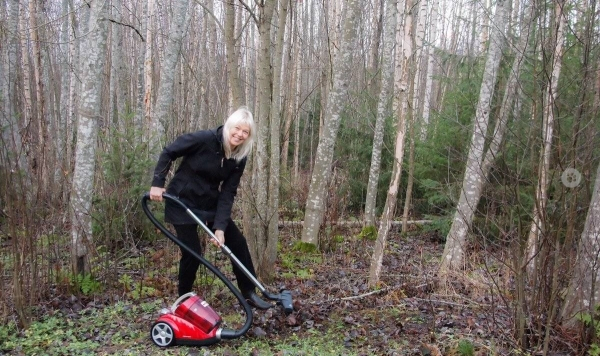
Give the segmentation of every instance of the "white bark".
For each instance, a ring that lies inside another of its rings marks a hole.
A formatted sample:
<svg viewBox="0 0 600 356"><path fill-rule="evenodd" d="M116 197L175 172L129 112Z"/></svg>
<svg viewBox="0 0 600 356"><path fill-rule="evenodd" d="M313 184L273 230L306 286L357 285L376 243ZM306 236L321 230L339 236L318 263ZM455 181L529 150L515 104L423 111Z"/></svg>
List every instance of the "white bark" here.
<svg viewBox="0 0 600 356"><path fill-rule="evenodd" d="M563 11L565 2L561 2L556 4L555 12L556 16L556 39L551 70L551 74L544 97L544 103L542 117L542 141L540 165L538 169L538 183L536 187L535 203L533 213L533 219L528 238L526 255L528 259L528 269L531 274L535 269L535 257L538 253L540 241L544 233L545 227L546 208L548 197L548 187L550 179L549 174L554 123L554 111L563 54L565 35L566 19Z"/></svg>
<svg viewBox="0 0 600 356"><path fill-rule="evenodd" d="M343 37L339 53L335 56L333 66L333 86L329 94L327 103L323 129L319 139L314 167L306 205L304 224L302 235L302 242L317 245L319 231L323 218L326 200L326 191L331 173L331 165L333 157L335 143L340 122L340 115L343 108L352 72L351 65L352 54L354 49L354 43L361 6L358 0L345 2L346 9L343 24Z"/></svg>
<svg viewBox="0 0 600 356"><path fill-rule="evenodd" d="M17 54L19 43L18 39L19 15L19 0L10 0L7 5L7 31L2 35L1 40L7 44L7 50L2 52L2 61L1 65L2 73L0 80L0 100L4 114L0 118L0 127L2 127L2 155L12 152L14 155L13 167L13 171L23 170L26 174L29 170L22 149L22 138L14 104L14 95L16 95L16 75L19 65L17 61Z"/></svg>
<svg viewBox="0 0 600 356"><path fill-rule="evenodd" d="M509 117L511 113L517 115L518 111L514 111L515 107L514 103L517 101L519 90L519 80L523 63L526 57L527 51L527 44L530 38L531 22L533 15L531 3L526 3L524 10L524 24L517 43L514 49L515 58L510 71L499 113L488 150L485 156L482 167L482 172L484 177L488 176L492 164L498 155L505 136L508 125Z"/></svg>
<svg viewBox="0 0 600 356"><path fill-rule="evenodd" d="M427 65L425 85L425 90L422 117L420 129L420 139L423 140L427 137L427 129L428 131L430 113L432 108L434 67L435 52L434 51L438 35L437 31L439 19L439 0L432 0L431 5L430 22L428 35L427 54Z"/></svg>
<svg viewBox="0 0 600 356"><path fill-rule="evenodd" d="M397 0L386 1L386 5L383 31L383 47L381 61L381 89L379 95L377 110L377 114L373 139L373 143L369 176L366 194L364 217L364 225L376 226L376 203L378 183L380 174L381 159L384 131L385 120L390 114L391 108L390 106L393 94L394 72L394 48L396 47L395 34L397 22Z"/></svg>
<svg viewBox="0 0 600 356"><path fill-rule="evenodd" d="M280 124L282 109L282 81L284 77L282 60L283 56L284 38L288 13L289 0L282 0L278 12L278 21L275 44L273 52L273 87L271 96L272 100L270 107L270 154L269 179L268 184L269 188L268 208L267 210L269 214L267 221L268 229L267 239L266 260L262 264L266 266L271 266L275 263L277 256L278 232L278 223L280 180L281 161L280 142L281 131ZM268 271L271 272L270 267Z"/></svg>
<svg viewBox="0 0 600 356"><path fill-rule="evenodd" d="M68 109L69 87L69 83L72 79L70 75L69 64L71 59L70 57L69 32L70 28L69 5L68 0L61 0L61 10L63 18L60 31L60 48L62 55L60 62L60 68L61 84L59 102L59 109L57 121L57 132L60 137L68 137L67 124L69 113ZM67 163L71 159L67 159L66 152L67 140L59 139L56 142L56 157L61 169L55 169L55 181L61 181L65 172L69 171L67 168ZM59 192L63 190L64 187Z"/></svg>
<svg viewBox="0 0 600 356"><path fill-rule="evenodd" d="M75 135L77 116L77 107L79 95L80 81L78 80L80 71L79 67L80 59L80 40L76 39L76 35L79 31L74 11L70 11L70 21L69 42L69 54L71 59L69 87L68 113L66 119L66 137L73 138ZM74 148L71 139L67 140L65 153L66 157L68 172L71 172L71 158L73 155ZM69 9L73 10L73 0L69 0ZM70 187L72 182L68 181Z"/></svg>
<svg viewBox="0 0 600 356"><path fill-rule="evenodd" d="M146 24L144 60L144 92L143 96L144 106L144 118L145 126L149 129L146 138L149 142L152 135L151 126L151 118L153 110L153 102L152 98L153 84L153 60L154 24L154 13L155 9L154 0L147 0L148 2L147 9L147 14L145 22Z"/></svg>
<svg viewBox="0 0 600 356"><path fill-rule="evenodd" d="M397 116L395 149L394 147L394 160L392 174L388 189L386 200L370 265L369 278L368 282L369 286L374 286L379 282L382 266L383 256L387 239L395 213L398 193L401 177L407 121L410 114L408 104L411 99L409 93L409 84L411 80L412 65L411 61L414 43L412 30L413 22L413 0L407 0L406 2L402 1L397 4L399 19L404 15L403 26L397 25L396 40L397 46L401 45L401 50L397 49L396 56L395 90L393 110Z"/></svg>
<svg viewBox="0 0 600 356"><path fill-rule="evenodd" d="M507 21L506 14L506 0L501 0L496 2L496 9L493 21L493 29L477 105L473 128L472 138L470 146L459 200L450 230L447 237L440 268L440 275L445 276L448 272L459 268L463 266L466 247L467 235L483 188L485 177L481 168L484 157L485 136L487 131L495 83L504 44L504 35Z"/></svg>
<svg viewBox="0 0 600 356"><path fill-rule="evenodd" d="M226 52L225 51L227 65L228 91L228 107L234 109L243 104L242 89L240 83L238 63L239 56L239 52L236 40L237 36L235 29L236 10L237 6L233 3L224 3L225 11L224 32Z"/></svg>
<svg viewBox="0 0 600 356"><path fill-rule="evenodd" d="M22 79L23 89L23 102L22 123L23 127L31 127L33 118L33 104L31 84L31 72L28 38L26 29L28 28L25 5L21 2L20 6L19 19L19 31L24 34L20 36L21 52ZM28 152L24 152L29 158L29 169L33 171L31 160L33 159L30 147L27 145L23 148Z"/></svg>
<svg viewBox="0 0 600 356"><path fill-rule="evenodd" d="M566 294L565 306L563 310L563 316L567 325L574 325L577 319L574 317L581 313L594 315L595 309L600 303L600 194L600 163L596 172L596 176L592 196L580 242L578 248L574 274L570 282L570 292Z"/></svg>
<svg viewBox="0 0 600 356"><path fill-rule="evenodd" d="M189 6L190 0L180 0L173 3L173 16L169 32L169 36L160 70L160 81L157 92L157 98L154 110L154 115L151 115L150 130L150 150L157 156L162 146L163 141L165 137L165 126L170 116L170 111L173 99L175 77L177 66L181 52L181 45L189 17Z"/></svg>
<svg viewBox="0 0 600 356"><path fill-rule="evenodd" d="M272 213L269 209L269 161L268 144L270 137L271 114L270 109L272 104L271 100L272 96L271 85L273 78L271 63L271 34L273 15L278 1L264 3L261 7L258 26L259 36L259 48L257 62L257 71L258 111L255 115L257 125L256 150L253 180L253 186L255 190L255 201L252 221L253 229L253 235L251 236L253 257L259 271L267 271L260 263L266 261L267 247L267 229Z"/></svg>
<svg viewBox="0 0 600 356"><path fill-rule="evenodd" d="M88 250L88 244L92 244L92 226L91 213L94 177L95 173L95 159L98 125L101 118L101 93L105 63L105 57L108 27L108 23L105 17L108 5L108 1L90 1L89 31L84 41L82 61L82 89L78 120L77 139L70 206L71 212L72 257L75 271L82 274L88 267L86 259Z"/></svg>

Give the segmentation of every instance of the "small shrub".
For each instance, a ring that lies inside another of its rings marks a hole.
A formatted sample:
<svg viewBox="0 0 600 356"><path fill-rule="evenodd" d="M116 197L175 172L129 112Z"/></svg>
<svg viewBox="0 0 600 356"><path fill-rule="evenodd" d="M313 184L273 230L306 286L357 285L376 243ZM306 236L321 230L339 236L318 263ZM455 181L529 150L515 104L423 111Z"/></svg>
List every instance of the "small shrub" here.
<svg viewBox="0 0 600 356"><path fill-rule="evenodd" d="M377 238L377 233L378 235L377 229L374 225L370 225L363 227L363 228L358 236L359 239L363 239L371 241L375 241Z"/></svg>
<svg viewBox="0 0 600 356"><path fill-rule="evenodd" d="M596 305L596 315L595 317L589 313L582 313L577 316L584 324L587 327L593 328L592 333L593 333L592 342L588 350L588 356L600 356L600 305Z"/></svg>
<svg viewBox="0 0 600 356"><path fill-rule="evenodd" d="M465 339L461 339L458 343L457 351L459 356L473 356L474 354L474 346L472 342L468 340Z"/></svg>
<svg viewBox="0 0 600 356"><path fill-rule="evenodd" d="M77 290L81 291L85 296L91 295L97 293L101 291L102 287L101 283L96 280L91 274L79 274L72 277L71 280L71 286Z"/></svg>
<svg viewBox="0 0 600 356"><path fill-rule="evenodd" d="M299 241L294 244L292 250L304 253L313 253L317 251L317 247L315 244L302 242L303 241Z"/></svg>

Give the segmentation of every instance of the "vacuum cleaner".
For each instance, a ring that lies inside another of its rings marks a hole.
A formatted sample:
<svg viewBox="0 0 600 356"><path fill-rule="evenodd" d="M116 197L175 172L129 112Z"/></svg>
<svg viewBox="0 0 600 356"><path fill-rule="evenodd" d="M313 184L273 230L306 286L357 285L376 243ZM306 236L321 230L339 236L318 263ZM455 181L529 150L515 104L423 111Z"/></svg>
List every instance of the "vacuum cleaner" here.
<svg viewBox="0 0 600 356"><path fill-rule="evenodd" d="M252 324L252 311L251 307L241 293L223 273L200 254L189 247L181 241L164 226L152 213L147 203L150 198L149 193L145 193L141 200L143 210L153 224L172 241L185 250L198 260L226 285L240 303L246 316L244 324L238 329L230 329L222 327L222 319L209 303L193 292L180 296L171 307L162 309L159 317L154 323L151 329L151 339L157 346L164 347L176 345L207 346L218 342L223 339L232 339L237 338L245 334ZM221 250L253 283L266 299L274 301L281 306L286 314L293 313L293 305L291 292L287 290L281 290L279 294L270 293L248 270L225 244L218 244ZM186 212L214 241L218 241L213 232L182 202L178 198L163 192L163 197L181 206Z"/></svg>

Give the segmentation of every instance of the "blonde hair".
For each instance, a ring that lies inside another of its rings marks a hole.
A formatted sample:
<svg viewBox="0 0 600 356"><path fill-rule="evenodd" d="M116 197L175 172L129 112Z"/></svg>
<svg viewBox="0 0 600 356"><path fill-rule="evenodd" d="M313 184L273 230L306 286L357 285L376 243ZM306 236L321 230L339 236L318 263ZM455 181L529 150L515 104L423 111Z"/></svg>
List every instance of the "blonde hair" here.
<svg viewBox="0 0 600 356"><path fill-rule="evenodd" d="M250 154L252 150L255 130L255 124L252 114L246 106L241 106L227 118L223 127L223 145L226 158L232 158L239 162ZM229 140L230 132L234 126L244 124L248 126L250 131L248 136L243 143L236 147L232 150Z"/></svg>

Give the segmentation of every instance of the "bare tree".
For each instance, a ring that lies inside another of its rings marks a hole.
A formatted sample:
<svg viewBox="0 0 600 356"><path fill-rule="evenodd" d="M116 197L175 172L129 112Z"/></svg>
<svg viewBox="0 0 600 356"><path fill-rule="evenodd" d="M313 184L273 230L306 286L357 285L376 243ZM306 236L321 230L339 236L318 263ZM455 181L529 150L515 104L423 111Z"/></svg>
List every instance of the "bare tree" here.
<svg viewBox="0 0 600 356"><path fill-rule="evenodd" d="M239 55L239 45L237 42L238 34L235 27L236 9L235 1L227 1L225 5L224 35L226 51L225 53L227 61L227 73L229 94L228 95L228 108L236 108L243 104L242 88L240 80L238 67Z"/></svg>
<svg viewBox="0 0 600 356"><path fill-rule="evenodd" d="M150 123L150 146L151 152L158 154L161 147L160 143L165 137L165 125L168 121L173 98L173 90L177 65L181 54L181 45L187 23L190 17L189 10L189 0L174 1L173 12L168 42L165 50L164 59L161 64L160 75L161 78L157 92L157 100L154 108L155 112Z"/></svg>
<svg viewBox="0 0 600 356"><path fill-rule="evenodd" d="M398 16L404 20L397 23L402 24L396 28L396 43L402 46L396 53L396 72L394 80L395 85L394 106L394 112L396 116L396 137L394 151L394 159L391 179L388 188L386 199L370 264L368 286L375 286L379 282L387 238L391 227L391 223L394 218L401 176L407 123L410 115L409 104L411 102L410 83L414 74L413 61L413 48L414 44L413 31L413 20L414 2L410 0L398 2Z"/></svg>
<svg viewBox="0 0 600 356"><path fill-rule="evenodd" d="M423 140L427 137L427 132L430 119L430 114L433 104L433 79L434 75L435 45L437 42L438 37L439 11L439 0L433 0L431 3L431 9L428 30L428 42L425 46L426 48L427 64L425 84L422 117L420 127L420 139Z"/></svg>
<svg viewBox="0 0 600 356"><path fill-rule="evenodd" d="M261 266L271 266L275 263L277 256L278 237L280 176L281 172L280 164L281 158L281 146L280 142L281 130L282 99L283 95L282 90L284 77L282 60L283 56L284 38L290 0L281 0L277 17L278 20L273 53L272 92L269 119L270 117L270 154L268 186L269 192L268 204L267 237L265 262L264 260ZM272 270L268 267L266 270Z"/></svg>
<svg viewBox="0 0 600 356"><path fill-rule="evenodd" d="M259 11L256 17L260 39L257 74L258 84L257 123L258 127L257 144L252 184L255 194L251 197L253 209L249 212L251 217L252 232L249 237L251 241L251 252L257 266L258 273L269 279L272 266L277 256L279 195L280 181L280 147L281 89L283 45L289 0L282 1L266 1L259 4ZM271 38L275 38L275 44L271 43ZM277 18L277 26L272 25Z"/></svg>
<svg viewBox="0 0 600 356"><path fill-rule="evenodd" d="M143 72L144 72L144 91L143 98L144 120L143 120L148 131L145 139L150 142L150 138L153 133L151 131L152 123L153 97L152 93L154 86L153 78L154 56L154 34L155 30L154 26L155 6L155 0L147 0L147 16L145 16L144 24L146 24Z"/></svg>
<svg viewBox="0 0 600 356"><path fill-rule="evenodd" d="M595 315L597 306L600 305L600 294L598 286L600 286L600 242L600 165L599 163L596 173L592 196L585 223L577 251L577 256L574 273L571 279L569 293L566 294L565 305L562 312L565 319L564 324L573 325L577 322L576 316L584 316L581 314Z"/></svg>
<svg viewBox="0 0 600 356"><path fill-rule="evenodd" d="M78 112L77 144L76 145L73 178L70 204L71 214L70 218L71 222L72 256L73 270L77 273L81 274L89 271L88 254L92 241L92 226L91 213L94 177L95 173L95 160L98 124L101 119L101 108L103 73L106 60L105 54L108 34L108 23L105 18L108 6L108 1L93 0L89 2L89 32L83 43L82 54L82 89L80 106Z"/></svg>
<svg viewBox="0 0 600 356"><path fill-rule="evenodd" d="M556 99L558 87L558 82L562 65L562 59L564 51L566 16L564 12L565 0L555 2L555 18L554 45L552 59L552 64L546 90L544 94L544 100L542 116L542 142L539 167L538 168L538 179L535 196L535 204L533 212L533 219L528 238L526 255L528 258L528 269L532 273L536 270L535 265L536 260L535 257L539 250L540 240L545 232L546 209L548 198L548 188L550 180L549 174L555 116Z"/></svg>
<svg viewBox="0 0 600 356"><path fill-rule="evenodd" d="M415 154L415 128L419 122L425 106L424 101L426 85L422 85L426 80L428 65L427 67L426 55L427 51L423 47L426 35L425 26L427 22L427 7L428 3L424 1L419 1L418 6L417 21L415 31L415 47L414 52L415 70L415 74L412 79L413 92L412 105L411 109L413 118L410 123L409 130L409 151L407 180L402 218L402 233L408 232L408 218L412 202L414 179L415 162L414 158Z"/></svg>
<svg viewBox="0 0 600 356"><path fill-rule="evenodd" d="M23 150L22 141L18 119L15 97L17 93L16 87L17 83L16 70L19 66L17 60L17 53L19 46L18 38L17 34L19 25L18 21L20 17L19 12L20 8L18 0L14 0L7 3L7 31L0 35L2 42L6 44L7 50L2 52L1 68L3 73L0 79L0 99L2 112L0 118L0 127L2 127L2 148L0 152L1 157L10 157L12 153L14 160L11 162L3 162L11 165L11 171L17 172L20 171L27 172L29 171Z"/></svg>
<svg viewBox="0 0 600 356"><path fill-rule="evenodd" d="M385 16L383 22L383 47L381 59L381 88L378 101L376 122L374 131L369 178L366 194L364 216L364 226L376 226L376 203L378 183L380 174L381 159L384 131L385 120L390 114L394 80L394 50L396 47L395 35L398 15L397 10L397 0L385 2Z"/></svg>
<svg viewBox="0 0 600 356"><path fill-rule="evenodd" d="M485 177L481 169L485 151L486 134L490 116L491 104L494 93L496 78L504 45L504 37L507 21L506 0L499 0L496 4L495 16L492 22L492 33L476 110L473 126L473 131L459 200L450 230L448 234L440 268L441 284L445 284L445 280L450 272L463 266L466 247L467 236L484 183Z"/></svg>
<svg viewBox="0 0 600 356"><path fill-rule="evenodd" d="M360 1L354 0L345 2L343 21L343 36L340 49L334 58L332 69L333 83L327 100L324 124L320 135L305 211L305 216L302 234L302 242L317 245L318 236L326 206L326 191L331 174L331 166L336 138L340 122L340 115L344 106L345 99L350 81L351 63L356 30L361 9Z"/></svg>

